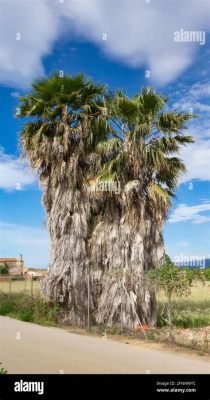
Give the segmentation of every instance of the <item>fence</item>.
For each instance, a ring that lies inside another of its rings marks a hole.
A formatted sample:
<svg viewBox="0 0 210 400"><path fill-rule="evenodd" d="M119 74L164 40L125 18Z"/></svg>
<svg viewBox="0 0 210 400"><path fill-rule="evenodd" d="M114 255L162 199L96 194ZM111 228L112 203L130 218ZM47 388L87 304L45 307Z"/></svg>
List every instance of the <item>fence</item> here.
<svg viewBox="0 0 210 400"><path fill-rule="evenodd" d="M37 294L40 293L40 284L39 280L33 278L32 276L30 280L27 280L21 277L12 277L2 276L4 277L0 277L0 292L7 293L9 297L13 294L21 293L29 295L32 297Z"/></svg>
<svg viewBox="0 0 210 400"><path fill-rule="evenodd" d="M33 277L29 280L25 279L21 277L4 276L0 276L0 291L8 295L8 298L14 294L20 294L20 293L31 296L31 298L35 297L35 296L40 294L40 281ZM87 274L87 327L89 331L91 327L90 306L90 290L91 292L89 276ZM128 296L130 302L132 307L132 302L126 288L124 284L124 276L123 279L119 281L117 288L121 291L121 296ZM142 326L141 322L138 317L140 327L146 339L147 336ZM121 305L121 314L122 320L121 324L123 329L123 309ZM104 329L106 329L106 325L105 323ZM110 311L111 313L111 308Z"/></svg>
<svg viewBox="0 0 210 400"><path fill-rule="evenodd" d="M174 297L173 302L173 310L174 314L173 319L174 324L178 327L189 328L193 328L206 326L210 326L210 280L203 283L201 282L195 282L191 288L191 292L188 296L178 297ZM26 280L23 278L3 276L0 276L0 293L4 293L8 295L8 298L15 294L21 293L29 296L32 298L36 298L40 293L40 281L36 279ZM167 318L167 300L165 294L161 292L157 293L158 311L158 326L164 326ZM131 304L131 311L135 312L132 308L132 299L130 298L130 294L126 287L122 276L118 281L116 293L113 293L113 302L115 301L117 296L122 296L122 300L126 298ZM87 292L85 301L87 308L87 316L86 325L89 330L93 327L93 322L91 319L91 283L87 275ZM139 320L139 328L146 338L145 326L144 328ZM121 311L122 331L123 329L123 306L124 300L121 303ZM104 323L104 332L109 325L107 317ZM108 313L110 315L112 311L112 301Z"/></svg>

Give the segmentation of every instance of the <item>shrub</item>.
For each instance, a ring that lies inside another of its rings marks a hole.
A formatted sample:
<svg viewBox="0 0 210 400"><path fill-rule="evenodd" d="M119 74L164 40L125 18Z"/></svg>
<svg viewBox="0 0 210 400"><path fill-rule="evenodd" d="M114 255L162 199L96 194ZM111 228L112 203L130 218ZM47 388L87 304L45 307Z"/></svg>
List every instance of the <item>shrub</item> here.
<svg viewBox="0 0 210 400"><path fill-rule="evenodd" d="M186 278L189 282L190 286L193 282L194 281L202 281L204 284L205 279L204 275L203 270L195 268L189 268L184 270L185 272Z"/></svg>
<svg viewBox="0 0 210 400"><path fill-rule="evenodd" d="M20 320L27 322L32 322L34 319L33 311L31 310L26 311L20 312L19 317Z"/></svg>
<svg viewBox="0 0 210 400"><path fill-rule="evenodd" d="M0 293L0 315L6 315L28 322L33 322L42 324L53 325L57 323L59 311L59 305L50 303L40 297L32 298L30 296L19 293L13 294L10 296L4 293Z"/></svg>
<svg viewBox="0 0 210 400"><path fill-rule="evenodd" d="M205 280L210 281L210 267L209 267L204 270L203 271L204 276Z"/></svg>
<svg viewBox="0 0 210 400"><path fill-rule="evenodd" d="M5 265L0 265L0 275L4 275L8 274L8 267Z"/></svg>

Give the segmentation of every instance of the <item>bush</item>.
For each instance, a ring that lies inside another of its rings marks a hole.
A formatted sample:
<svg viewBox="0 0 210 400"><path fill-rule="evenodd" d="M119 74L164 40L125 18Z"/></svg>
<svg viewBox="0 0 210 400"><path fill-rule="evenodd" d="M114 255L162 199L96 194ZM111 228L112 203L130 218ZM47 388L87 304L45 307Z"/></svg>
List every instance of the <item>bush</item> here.
<svg viewBox="0 0 210 400"><path fill-rule="evenodd" d="M204 276L205 280L210 281L210 267L209 267L204 270L203 271Z"/></svg>
<svg viewBox="0 0 210 400"><path fill-rule="evenodd" d="M8 274L8 267L5 265L0 265L0 275L4 275Z"/></svg>
<svg viewBox="0 0 210 400"><path fill-rule="evenodd" d="M203 273L204 271L200 269L194 268L188 268L184 270L185 272L186 278L191 286L193 282L194 281L200 281L204 282L205 280L204 273Z"/></svg>
<svg viewBox="0 0 210 400"><path fill-rule="evenodd" d="M4 302L0 304L0 315L7 315L11 313L13 309L12 305L9 303L4 303Z"/></svg>
<svg viewBox="0 0 210 400"><path fill-rule="evenodd" d="M189 309L178 310L176 309L175 311L175 305L172 314L173 325L177 327L184 328L197 328L206 326L210 325L210 319L209 310L207 309L203 311L198 312L197 310L193 311ZM160 304L159 306L158 306L157 321L157 326L160 327L167 326L167 310L165 306L164 313Z"/></svg>
<svg viewBox="0 0 210 400"><path fill-rule="evenodd" d="M19 319L26 322L33 322L34 318L33 311L27 310L29 311L24 311L19 314Z"/></svg>
<svg viewBox="0 0 210 400"><path fill-rule="evenodd" d="M32 298L30 296L19 293L13 294L10 296L4 293L0 293L0 315L6 315L28 322L34 322L40 324L52 325L56 325L58 318L59 310L59 306L55 304L50 303L40 297Z"/></svg>
<svg viewBox="0 0 210 400"><path fill-rule="evenodd" d="M190 268L185 269L186 276L190 283L191 283L195 280L199 280L204 283L206 281L210 281L210 267L209 267L205 269L192 268L188 269Z"/></svg>

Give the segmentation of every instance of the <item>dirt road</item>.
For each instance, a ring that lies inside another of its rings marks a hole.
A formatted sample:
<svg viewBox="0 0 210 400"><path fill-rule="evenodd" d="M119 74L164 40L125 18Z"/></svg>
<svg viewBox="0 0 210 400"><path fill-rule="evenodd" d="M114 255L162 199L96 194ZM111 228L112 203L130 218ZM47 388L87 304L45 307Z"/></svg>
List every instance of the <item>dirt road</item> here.
<svg viewBox="0 0 210 400"><path fill-rule="evenodd" d="M185 373L210 373L210 363L196 356L181 354L174 354L171 352L156 350L139 346L128 345L121 343L96 337L84 336L70 333L63 329L41 326L16 320L0 316L0 359L3 367L7 369L9 373L121 373L176 373L180 374Z"/></svg>

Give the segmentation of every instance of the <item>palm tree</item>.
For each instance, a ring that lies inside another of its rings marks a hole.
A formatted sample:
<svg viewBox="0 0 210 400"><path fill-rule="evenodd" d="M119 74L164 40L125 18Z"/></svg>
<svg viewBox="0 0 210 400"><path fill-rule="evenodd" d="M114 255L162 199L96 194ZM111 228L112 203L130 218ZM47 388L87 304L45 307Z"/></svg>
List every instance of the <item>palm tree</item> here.
<svg viewBox="0 0 210 400"><path fill-rule="evenodd" d="M175 110L169 111L164 111L167 102L166 98L158 94L152 88L144 88L139 94L130 99L120 91L106 104L112 129L116 133L110 140L100 141L96 147L96 153L101 157L98 163L98 170L92 173L97 181L119 181L121 185L120 195L112 192L101 193L93 196L94 207L97 211L98 219L96 217L90 243L91 265L95 266L101 286L98 297L96 315L96 321L103 324L113 325L120 324L127 327L134 327L140 323L154 325L156 321L156 303L155 294L147 289L144 280L144 273L149 270L160 265L164 258L164 249L162 233L163 224L167 215L179 176L185 171L184 163L177 156L180 147L193 142L193 138L182 133L186 128L186 122L195 116L189 113L180 113Z"/></svg>
<svg viewBox="0 0 210 400"><path fill-rule="evenodd" d="M108 121L103 112L104 103L103 96L107 96L105 88L85 79L81 74L74 77L66 76L60 78L57 73L50 78L36 81L32 86L32 91L25 97L21 97L20 116L26 118L26 123L22 130L20 139L23 155L28 158L33 169L38 171L40 183L43 190L43 204L46 210L51 246L49 272L41 284L43 294L53 301L60 301L68 311L68 318L72 323L83 324L87 322L87 271L90 266L87 244L89 236L89 220L90 208L87 193L83 184L94 154L94 149L101 140L106 140L108 128ZM91 305L93 303L90 296Z"/></svg>
<svg viewBox="0 0 210 400"><path fill-rule="evenodd" d="M156 315L156 302L154 293L147 291L144 280L144 272L159 265L164 257L164 249L161 231L179 175L184 171L184 164L176 155L181 145L192 143L192 137L182 135L186 122L194 115L162 110L168 100L148 88L144 90L138 95L130 99L119 91L115 94L109 94L105 88L86 80L83 75L61 78L56 74L50 78L37 81L33 84L31 93L21 98L20 117L29 118L21 131L21 146L24 154L29 160L32 167L38 171L40 182L44 192L43 201L47 216L51 245L49 272L42 282L42 293L51 300L63 303L64 317L72 323L83 324L87 323L88 309L93 320L103 324L122 324L129 328L142 323L155 324ZM108 190L92 191L87 190L90 185L117 181L120 182L121 192L117 193ZM89 297L87 292L90 285Z"/></svg>

